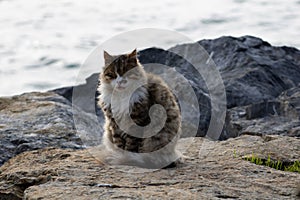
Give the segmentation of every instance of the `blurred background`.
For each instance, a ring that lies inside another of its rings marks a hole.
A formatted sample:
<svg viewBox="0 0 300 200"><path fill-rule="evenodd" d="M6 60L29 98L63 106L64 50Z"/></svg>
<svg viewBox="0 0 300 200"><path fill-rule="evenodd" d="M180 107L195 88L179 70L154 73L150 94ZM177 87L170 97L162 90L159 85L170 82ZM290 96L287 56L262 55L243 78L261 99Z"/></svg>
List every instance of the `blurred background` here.
<svg viewBox="0 0 300 200"><path fill-rule="evenodd" d="M43 91L64 86L74 85L81 65L95 47L113 36L120 33L140 28L158 28L174 30L196 41L203 39L211 39L226 35L236 36L251 35L262 38L274 45L285 45L300 48L300 0L272 0L211 0L207 1L191 0L153 0L149 1L129 0L53 0L49 1L33 0L0 0L0 96L7 96L30 91ZM176 45L169 39L161 47L166 48Z"/></svg>

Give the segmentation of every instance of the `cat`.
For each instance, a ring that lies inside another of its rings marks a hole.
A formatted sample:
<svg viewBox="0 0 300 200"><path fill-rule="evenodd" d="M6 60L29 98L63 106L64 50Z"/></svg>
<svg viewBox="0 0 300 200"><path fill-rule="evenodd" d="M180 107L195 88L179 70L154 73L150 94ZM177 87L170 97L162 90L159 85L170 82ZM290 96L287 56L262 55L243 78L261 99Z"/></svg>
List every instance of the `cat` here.
<svg viewBox="0 0 300 200"><path fill-rule="evenodd" d="M100 94L97 102L105 116L104 132L102 141L106 154L102 157L102 161L110 164L123 165L131 165L148 168L162 168L170 166L174 166L181 156L176 149L176 145L181 133L181 114L175 97L165 82L159 76L146 72L137 57L137 51L135 48L131 53L118 55L111 55L104 50L104 58L105 64L99 78L99 85L98 90Z"/></svg>

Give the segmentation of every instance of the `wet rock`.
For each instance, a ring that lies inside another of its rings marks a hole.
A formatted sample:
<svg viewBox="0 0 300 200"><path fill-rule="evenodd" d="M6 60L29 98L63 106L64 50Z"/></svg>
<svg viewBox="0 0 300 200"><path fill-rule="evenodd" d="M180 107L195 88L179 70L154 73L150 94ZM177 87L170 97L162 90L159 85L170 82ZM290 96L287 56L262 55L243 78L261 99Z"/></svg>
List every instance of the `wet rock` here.
<svg viewBox="0 0 300 200"><path fill-rule="evenodd" d="M181 148L187 146L183 155L187 156L185 163L175 168L149 171L140 168L121 166L108 166L101 163L90 153L93 149L79 150L66 150L51 148L22 153L4 164L0 169L0 199L9 197L13 199L109 199L113 198L122 199L163 199L167 197L171 199L258 199L295 199L300 178L300 174L295 172L280 171L266 166L256 165L242 159L245 155L253 154L259 157L270 156L274 159L295 161L300 157L300 140L285 136L268 136L264 137L245 135L240 137L220 142L208 140L204 138L184 139L180 140Z"/></svg>

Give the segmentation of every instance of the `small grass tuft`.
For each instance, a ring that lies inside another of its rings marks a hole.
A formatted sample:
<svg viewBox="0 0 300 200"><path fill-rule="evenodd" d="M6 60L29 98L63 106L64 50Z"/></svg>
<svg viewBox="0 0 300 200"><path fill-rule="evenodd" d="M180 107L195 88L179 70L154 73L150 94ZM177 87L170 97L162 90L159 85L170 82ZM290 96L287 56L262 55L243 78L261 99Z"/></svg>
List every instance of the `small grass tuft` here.
<svg viewBox="0 0 300 200"><path fill-rule="evenodd" d="M242 159L246 160L257 165L262 165L273 168L277 170L287 171L292 172L296 172L300 173L300 161L296 160L297 161L289 161L273 160L269 155L267 159L258 157L252 153L252 155L248 156L244 156Z"/></svg>
<svg viewBox="0 0 300 200"><path fill-rule="evenodd" d="M296 172L300 173L300 160L299 162L298 160L294 162L293 165L292 165L285 167L284 171Z"/></svg>
<svg viewBox="0 0 300 200"><path fill-rule="evenodd" d="M237 154L236 150L234 148L233 154L234 158L237 158L238 157Z"/></svg>

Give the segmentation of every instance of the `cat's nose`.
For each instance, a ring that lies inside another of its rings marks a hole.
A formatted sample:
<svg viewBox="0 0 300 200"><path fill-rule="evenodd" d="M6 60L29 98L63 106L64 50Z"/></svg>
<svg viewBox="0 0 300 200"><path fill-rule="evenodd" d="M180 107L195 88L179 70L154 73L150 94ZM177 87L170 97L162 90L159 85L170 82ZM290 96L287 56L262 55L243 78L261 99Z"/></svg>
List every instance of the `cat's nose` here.
<svg viewBox="0 0 300 200"><path fill-rule="evenodd" d="M118 84L122 85L120 84L126 84L127 82L127 80L123 79L122 79L118 81Z"/></svg>

